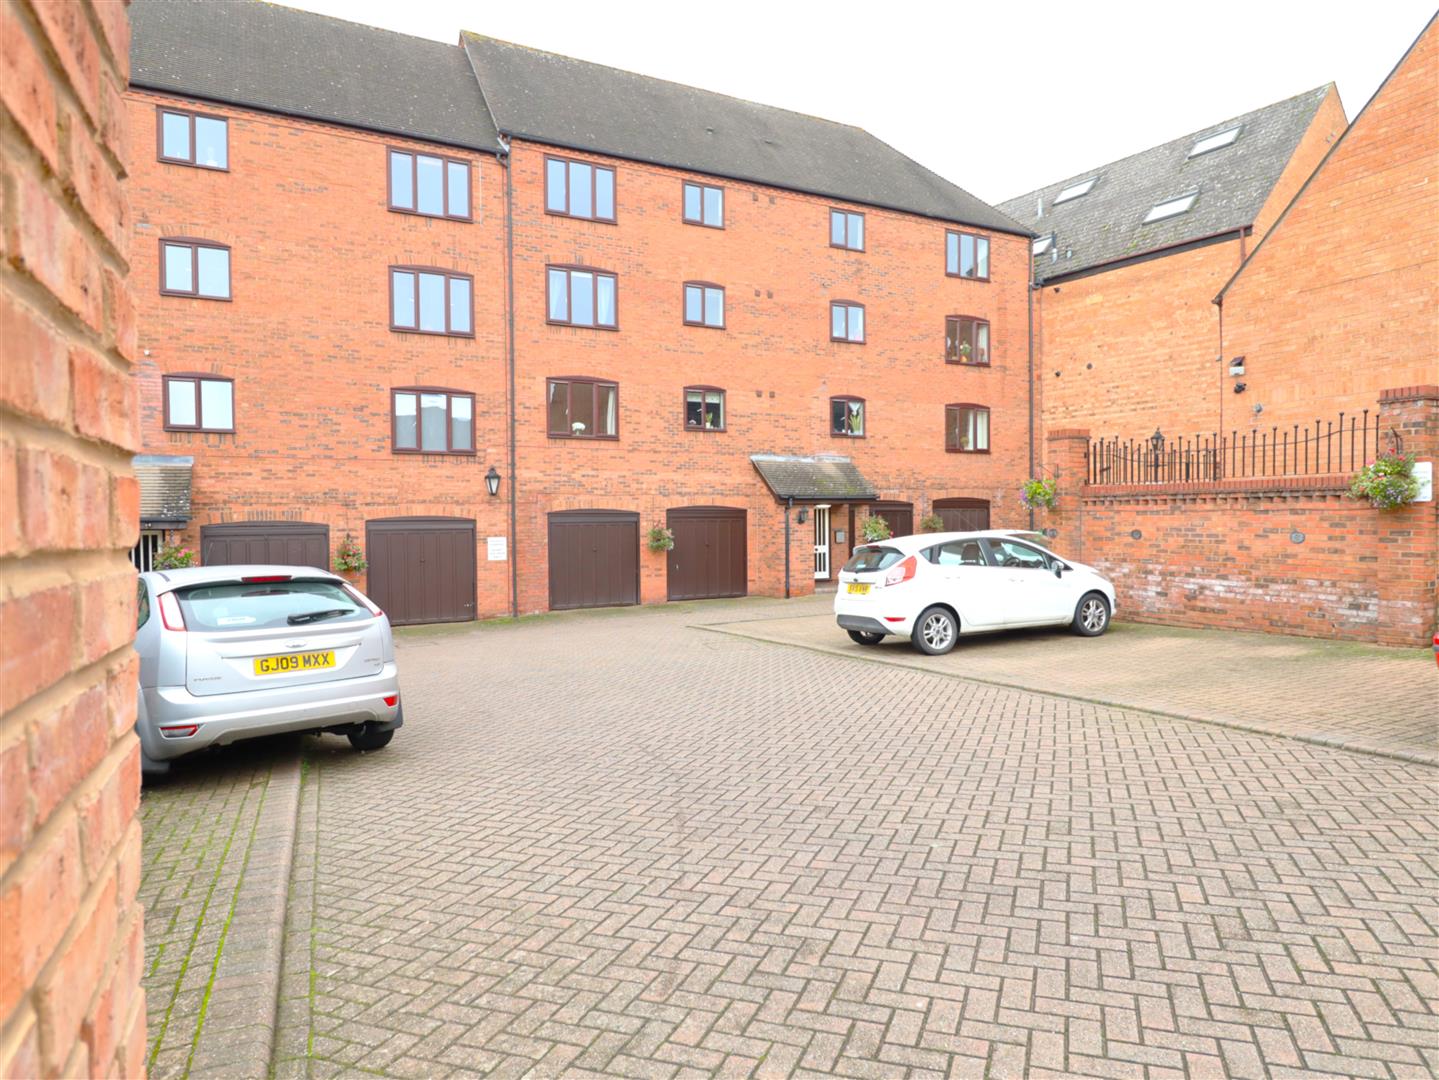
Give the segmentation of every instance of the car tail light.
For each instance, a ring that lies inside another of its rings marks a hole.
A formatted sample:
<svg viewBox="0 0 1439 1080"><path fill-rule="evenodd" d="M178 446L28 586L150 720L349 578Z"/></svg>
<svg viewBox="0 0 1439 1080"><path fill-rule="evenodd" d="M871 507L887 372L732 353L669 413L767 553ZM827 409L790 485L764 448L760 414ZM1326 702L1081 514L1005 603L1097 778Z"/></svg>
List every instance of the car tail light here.
<svg viewBox="0 0 1439 1080"><path fill-rule="evenodd" d="M166 628L173 631L185 631L186 628L177 596L172 592L160 594L158 605L163 623Z"/></svg>
<svg viewBox="0 0 1439 1080"><path fill-rule="evenodd" d="M198 730L198 725L189 724L191 725L182 725L162 726L160 729L162 736L166 738L183 738L193 736Z"/></svg>
<svg viewBox="0 0 1439 1080"><path fill-rule="evenodd" d="M381 608L351 585L347 583L341 583L342 589L370 611L373 616L378 617L384 614Z"/></svg>
<svg viewBox="0 0 1439 1080"><path fill-rule="evenodd" d="M887 573L884 580L884 586L896 585L912 579L917 570L917 560L915 556L910 556L894 566Z"/></svg>
<svg viewBox="0 0 1439 1080"><path fill-rule="evenodd" d="M390 695L384 697L383 700L385 705L392 708L396 706L399 699L399 695Z"/></svg>
<svg viewBox="0 0 1439 1080"><path fill-rule="evenodd" d="M292 575L259 575L255 576L244 576L240 579L242 583L269 583L284 582L292 580Z"/></svg>

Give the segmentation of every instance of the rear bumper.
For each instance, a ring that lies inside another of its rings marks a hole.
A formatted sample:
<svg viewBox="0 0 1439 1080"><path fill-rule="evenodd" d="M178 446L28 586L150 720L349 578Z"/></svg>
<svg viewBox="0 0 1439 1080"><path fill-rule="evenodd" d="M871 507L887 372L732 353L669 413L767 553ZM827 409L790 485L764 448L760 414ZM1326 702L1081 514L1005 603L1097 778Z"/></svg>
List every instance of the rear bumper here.
<svg viewBox="0 0 1439 1080"><path fill-rule="evenodd" d="M900 632L896 629L898 624L886 624L873 617L847 614L839 614L836 618L837 623L842 629L873 633L892 634Z"/></svg>
<svg viewBox="0 0 1439 1080"><path fill-rule="evenodd" d="M170 760L213 745L225 745L239 740L273 734L310 731L370 722L382 727L398 727L402 724L401 702L388 706L383 698L399 696L397 665L390 661L377 675L300 687L256 690L224 695L195 696L182 686L142 688L137 730L145 755L155 761ZM159 729L179 724L194 724L198 730L191 736L165 737Z"/></svg>

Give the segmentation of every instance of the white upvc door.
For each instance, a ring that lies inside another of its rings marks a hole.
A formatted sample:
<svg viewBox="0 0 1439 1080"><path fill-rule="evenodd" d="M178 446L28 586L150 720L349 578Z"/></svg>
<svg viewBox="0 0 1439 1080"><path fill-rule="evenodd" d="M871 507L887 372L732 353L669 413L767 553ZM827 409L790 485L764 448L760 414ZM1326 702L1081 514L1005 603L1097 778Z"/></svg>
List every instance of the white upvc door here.
<svg viewBox="0 0 1439 1080"><path fill-rule="evenodd" d="M831 575L830 570L830 550L829 537L830 507L826 505L814 507L815 545L815 580L829 580Z"/></svg>

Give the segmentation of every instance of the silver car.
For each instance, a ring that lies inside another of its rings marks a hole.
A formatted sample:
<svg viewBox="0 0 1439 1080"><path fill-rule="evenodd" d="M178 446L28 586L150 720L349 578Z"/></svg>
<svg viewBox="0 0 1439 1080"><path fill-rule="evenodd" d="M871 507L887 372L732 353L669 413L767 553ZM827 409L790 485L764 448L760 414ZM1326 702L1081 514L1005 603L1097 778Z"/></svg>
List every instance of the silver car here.
<svg viewBox="0 0 1439 1080"><path fill-rule="evenodd" d="M382 610L342 578L316 568L274 565L236 565L147 572L139 575L136 649L140 658L138 729L146 772L163 773L172 759L212 746L275 733L328 731L345 734L357 750L377 750L387 745L404 720L391 629Z"/></svg>

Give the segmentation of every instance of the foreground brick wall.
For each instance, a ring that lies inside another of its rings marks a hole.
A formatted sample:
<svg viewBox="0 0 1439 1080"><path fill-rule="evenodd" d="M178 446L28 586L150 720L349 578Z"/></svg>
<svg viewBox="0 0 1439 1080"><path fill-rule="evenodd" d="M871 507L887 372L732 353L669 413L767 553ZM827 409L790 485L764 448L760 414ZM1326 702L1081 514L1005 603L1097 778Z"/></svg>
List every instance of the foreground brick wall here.
<svg viewBox="0 0 1439 1080"><path fill-rule="evenodd" d="M0 630L5 645L0 677L0 1056L0 1077L144 1075L142 918L136 899L140 852L138 743L133 733L136 671L133 653L135 575L124 555L136 534L137 498L127 459L137 443L129 368L134 351L134 318L126 282L128 228L124 179L128 130L119 97L128 72L128 20L121 3L9 3L0 6L4 74L0 81L0 224L0 550Z"/></svg>
<svg viewBox="0 0 1439 1080"><path fill-rule="evenodd" d="M1061 476L1059 505L1045 524L1058 528L1060 549L1096 566L1115 581L1122 618L1173 624L1276 632L1414 646L1427 645L1436 627L1436 604L1439 600L1439 505L1432 501L1385 512L1346 497L1349 475L1243 479L1215 484L1083 485L1086 431L1066 428L1049 434L1049 454ZM1386 428L1401 435L1405 449L1430 462L1439 456L1439 386L1386 390L1378 404Z"/></svg>

